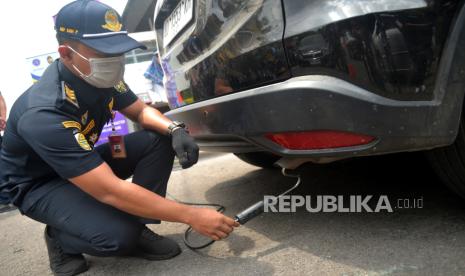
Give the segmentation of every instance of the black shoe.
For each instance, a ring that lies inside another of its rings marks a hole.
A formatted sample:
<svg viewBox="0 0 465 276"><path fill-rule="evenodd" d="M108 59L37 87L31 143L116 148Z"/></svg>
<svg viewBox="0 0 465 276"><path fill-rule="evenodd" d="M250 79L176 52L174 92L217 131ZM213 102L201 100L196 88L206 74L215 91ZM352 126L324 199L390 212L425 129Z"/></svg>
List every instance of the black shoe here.
<svg viewBox="0 0 465 276"><path fill-rule="evenodd" d="M145 226L142 231L138 242L136 251L135 256L143 258L149 260L164 260L172 258L180 254L181 250L178 244L173 240L159 235L153 232Z"/></svg>
<svg viewBox="0 0 465 276"><path fill-rule="evenodd" d="M57 240L51 237L49 231L49 226L46 226L44 233L45 241L47 246L50 265L50 267L54 275L61 276L70 276L79 274L84 272L88 270L88 265L83 255L81 254L68 254L64 253L62 249Z"/></svg>

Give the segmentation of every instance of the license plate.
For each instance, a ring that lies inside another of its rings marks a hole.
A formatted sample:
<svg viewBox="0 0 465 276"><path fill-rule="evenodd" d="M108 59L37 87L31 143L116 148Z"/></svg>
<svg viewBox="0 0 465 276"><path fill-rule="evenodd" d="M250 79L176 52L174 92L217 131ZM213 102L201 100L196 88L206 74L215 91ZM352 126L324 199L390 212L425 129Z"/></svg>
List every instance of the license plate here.
<svg viewBox="0 0 465 276"><path fill-rule="evenodd" d="M163 31L163 42L165 48L176 36L191 20L194 14L194 0L181 0L174 10L164 22Z"/></svg>

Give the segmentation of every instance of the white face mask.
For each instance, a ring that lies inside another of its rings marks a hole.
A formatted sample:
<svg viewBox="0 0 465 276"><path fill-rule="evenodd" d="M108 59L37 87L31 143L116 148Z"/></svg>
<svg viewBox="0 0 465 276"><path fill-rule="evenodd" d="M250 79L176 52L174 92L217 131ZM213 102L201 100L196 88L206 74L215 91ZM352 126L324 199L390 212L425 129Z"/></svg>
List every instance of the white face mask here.
<svg viewBox="0 0 465 276"><path fill-rule="evenodd" d="M89 75L83 74L74 64L72 65L74 68L86 82L95 87L100 88L110 88L116 86L119 82L123 80L125 63L124 57L123 55L115 57L103 58L87 58L82 55L72 48L68 46L67 47L82 58L89 62L90 67L90 71Z"/></svg>

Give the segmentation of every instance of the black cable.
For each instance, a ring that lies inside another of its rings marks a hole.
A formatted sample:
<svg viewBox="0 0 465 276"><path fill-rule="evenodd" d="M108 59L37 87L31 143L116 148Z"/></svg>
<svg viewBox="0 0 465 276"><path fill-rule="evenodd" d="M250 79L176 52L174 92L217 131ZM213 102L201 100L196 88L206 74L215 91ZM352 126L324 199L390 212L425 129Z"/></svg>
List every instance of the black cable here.
<svg viewBox="0 0 465 276"><path fill-rule="evenodd" d="M209 246L215 242L215 240L212 240L208 242L201 245L196 246L191 244L189 241L189 238L190 232L191 234L193 230L191 226L190 226L185 230L184 234L183 241L185 245L189 248L193 250L197 250L205 248ZM168 194L175 202L187 205L196 206L203 206L216 207L216 211L223 213L226 209L223 205L212 203L199 203L187 202L179 200L172 196L172 195Z"/></svg>
<svg viewBox="0 0 465 276"><path fill-rule="evenodd" d="M241 224L243 224L259 215L263 212L264 201L262 200L250 206L235 216L234 219ZM209 246L215 242L215 240L212 240L204 244L196 246L190 244L189 239L189 235L193 230L190 225L185 231L183 240L185 245L190 249L195 250L202 249ZM187 202L181 201L172 196L173 195L168 194L173 200L179 203L187 205L198 206L204 206L217 207L217 211L221 213L225 212L225 207L219 204L209 203L197 203ZM282 171L283 176L297 178L297 182L290 188L276 197L279 198L287 194L298 187L301 183L301 179L300 175L296 174L291 174L287 173L285 168L283 168Z"/></svg>

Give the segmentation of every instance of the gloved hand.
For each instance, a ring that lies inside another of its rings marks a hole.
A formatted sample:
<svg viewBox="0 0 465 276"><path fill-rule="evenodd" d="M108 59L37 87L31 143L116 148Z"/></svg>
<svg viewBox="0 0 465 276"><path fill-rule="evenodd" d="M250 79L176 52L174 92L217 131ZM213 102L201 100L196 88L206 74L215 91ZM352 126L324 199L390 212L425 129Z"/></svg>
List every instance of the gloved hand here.
<svg viewBox="0 0 465 276"><path fill-rule="evenodd" d="M172 137L172 145L175 152L183 169L188 168L197 163L199 154L199 148L192 137L188 134L186 130L182 128L178 128L173 131L171 135Z"/></svg>

